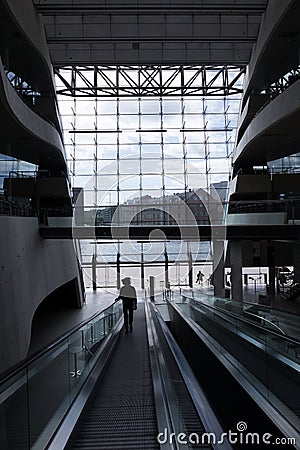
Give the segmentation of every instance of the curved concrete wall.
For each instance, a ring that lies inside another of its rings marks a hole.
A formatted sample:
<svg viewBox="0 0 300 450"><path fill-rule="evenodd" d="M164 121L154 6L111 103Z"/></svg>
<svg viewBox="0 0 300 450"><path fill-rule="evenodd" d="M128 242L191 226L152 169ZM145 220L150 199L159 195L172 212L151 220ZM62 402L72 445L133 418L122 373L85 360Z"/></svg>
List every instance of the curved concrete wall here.
<svg viewBox="0 0 300 450"><path fill-rule="evenodd" d="M273 0L268 2L268 6L263 17L262 18L257 42L253 47L250 61L246 73L244 83L244 96L243 103L244 105L251 91L259 86L260 90L264 88L265 78L265 74L269 72L270 68L274 69L274 59L278 57L278 47L272 45L272 40L280 23L295 2L295 0ZM285 58L288 50L286 47L286 53L282 55L280 67L284 71L283 66L284 68ZM273 53L269 55L273 60L273 66L271 61L266 61L266 52ZM281 74L276 74L274 76L276 80Z"/></svg>
<svg viewBox="0 0 300 450"><path fill-rule="evenodd" d="M26 145L24 145L24 152L18 155L10 154L11 155L30 162L37 163L44 159L48 159L49 156L53 159L57 159L60 165L65 165L65 151L61 137L59 133L54 126L53 126L34 112L23 102L7 79L2 63L0 58L0 100L8 115L7 119L9 124L10 124L12 120L22 129L20 130L27 132L30 138L36 138L39 146L39 154L35 155L33 151L28 154L28 150ZM2 126L5 125L5 117L0 119L2 120ZM53 148L49 155L49 147ZM35 147L32 144L32 150Z"/></svg>
<svg viewBox="0 0 300 450"><path fill-rule="evenodd" d="M37 59L43 58L43 63L47 68L48 78L45 82L54 94L55 93L53 72L47 45L45 36L44 27L41 19L33 5L32 0L4 0L6 7L21 33L25 35L26 39L29 40L32 47L37 52ZM30 64L36 64L31 55L31 57ZM41 74L37 71L37 78L38 80Z"/></svg>
<svg viewBox="0 0 300 450"><path fill-rule="evenodd" d="M298 151L300 140L300 130L299 126L300 114L300 80L298 80L266 106L250 123L235 150L234 155L234 164L252 164L256 164L265 163L271 160L292 154Z"/></svg>
<svg viewBox="0 0 300 450"><path fill-rule="evenodd" d="M76 256L72 241L43 240L40 236L37 218L7 217L3 215L0 219L0 310L1 323L0 332L0 373L26 357L30 342L31 334L31 325L34 314L37 308L46 296L62 285L78 276L78 269Z"/></svg>

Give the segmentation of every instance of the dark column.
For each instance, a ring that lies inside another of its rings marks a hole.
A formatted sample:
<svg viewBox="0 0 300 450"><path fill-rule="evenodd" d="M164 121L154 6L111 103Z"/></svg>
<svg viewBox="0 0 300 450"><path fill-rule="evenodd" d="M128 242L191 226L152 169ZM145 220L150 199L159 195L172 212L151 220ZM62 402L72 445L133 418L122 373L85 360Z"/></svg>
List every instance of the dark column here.
<svg viewBox="0 0 300 450"><path fill-rule="evenodd" d="M151 276L149 278L150 295L150 300L153 301L154 301L154 294L155 296L154 287L154 278L155 277Z"/></svg>
<svg viewBox="0 0 300 450"><path fill-rule="evenodd" d="M274 250L273 246L271 242L268 243L267 252L268 271L269 273L269 292L270 298L274 298L276 291L275 267L274 258Z"/></svg>
<svg viewBox="0 0 300 450"><path fill-rule="evenodd" d="M145 277L144 262L144 256L143 251L142 249L141 258L141 289L144 289L145 287L145 280L144 282Z"/></svg>
<svg viewBox="0 0 300 450"><path fill-rule="evenodd" d="M300 239L299 239L294 243L293 248L293 254L294 272L294 278L295 282L300 282Z"/></svg>
<svg viewBox="0 0 300 450"><path fill-rule="evenodd" d="M121 286L120 280L121 276L120 265L120 254L118 251L117 256L117 261L116 259L117 267L117 289L119 290Z"/></svg>
<svg viewBox="0 0 300 450"><path fill-rule="evenodd" d="M274 266L270 266L268 267L269 277L269 292L270 298L274 298L276 290L276 285L275 272L275 268Z"/></svg>
<svg viewBox="0 0 300 450"><path fill-rule="evenodd" d="M169 271L168 264L168 254L165 246L164 256L165 262L165 289L168 289L169 287L169 276L168 269Z"/></svg>
<svg viewBox="0 0 300 450"><path fill-rule="evenodd" d="M193 288L193 265L192 256L191 252L189 252L188 257L188 263L189 271L188 273L189 287Z"/></svg>
<svg viewBox="0 0 300 450"><path fill-rule="evenodd" d="M230 254L231 276L231 289L232 299L236 301L243 301L242 273L242 241L236 240L232 240L230 243Z"/></svg>
<svg viewBox="0 0 300 450"><path fill-rule="evenodd" d="M264 284L267 284L267 274L263 274L264 280Z"/></svg>
<svg viewBox="0 0 300 450"><path fill-rule="evenodd" d="M214 295L220 297L225 297L224 284L224 241L213 240L213 277Z"/></svg>
<svg viewBox="0 0 300 450"><path fill-rule="evenodd" d="M94 292L97 288L96 271L96 256L97 255L93 254L92 259L92 285Z"/></svg>

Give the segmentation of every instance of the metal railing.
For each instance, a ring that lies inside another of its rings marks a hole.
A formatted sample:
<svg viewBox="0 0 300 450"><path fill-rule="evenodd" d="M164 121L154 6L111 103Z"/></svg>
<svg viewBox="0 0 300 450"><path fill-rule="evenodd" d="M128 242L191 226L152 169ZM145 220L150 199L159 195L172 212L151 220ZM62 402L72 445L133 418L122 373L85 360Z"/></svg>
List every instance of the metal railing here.
<svg viewBox="0 0 300 450"><path fill-rule="evenodd" d="M24 206L8 200L0 198L0 216L16 216L29 217L33 217L37 216L37 210L29 206Z"/></svg>
<svg viewBox="0 0 300 450"><path fill-rule="evenodd" d="M213 307L224 312L233 315L242 320L247 320L254 324L264 326L271 331L276 332L288 338L299 340L300 345L299 315L257 303L240 302L225 298L208 295L192 290L181 289L181 293L183 297L190 298L197 302Z"/></svg>
<svg viewBox="0 0 300 450"><path fill-rule="evenodd" d="M145 304L146 310L148 337L157 415L158 429L167 431L169 436L179 436L183 432L187 437L191 433L198 436L199 442L204 446L210 444L209 433L222 436L223 430L204 392L198 383L196 378L179 347L161 316L161 309L147 299ZM188 440L183 444L175 438L165 441L162 448L169 450L179 450L196 448L194 444ZM210 447L216 450L233 450L226 438L222 444L214 442Z"/></svg>
<svg viewBox="0 0 300 450"><path fill-rule="evenodd" d="M175 214L176 220L169 217L168 212L169 204L161 204L161 209L159 217L156 217L155 204L151 205L149 213L149 205L141 203L137 205L89 206L82 207L74 205L72 226L115 226L132 225L136 226L143 225L161 225L165 226L180 225L225 225L225 210L230 214L234 214L286 212L288 220L300 219L300 199L283 199L281 200L239 201L223 202L221 209L216 215L215 212L221 206L217 201L214 205L212 201L209 206L209 211L204 207L198 203L190 203L186 205L186 212L189 214ZM70 216L70 208L44 208L43 212L45 216L54 217ZM99 220L98 210L106 210L106 220ZM197 218L197 214L204 211L203 216ZM58 222L55 226L63 226Z"/></svg>

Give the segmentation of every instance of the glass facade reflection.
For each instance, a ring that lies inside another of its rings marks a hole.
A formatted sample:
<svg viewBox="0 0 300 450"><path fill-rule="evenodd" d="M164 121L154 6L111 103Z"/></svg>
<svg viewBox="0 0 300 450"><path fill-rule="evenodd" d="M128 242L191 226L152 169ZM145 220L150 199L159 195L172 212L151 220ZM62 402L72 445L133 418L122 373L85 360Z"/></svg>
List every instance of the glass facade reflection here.
<svg viewBox="0 0 300 450"><path fill-rule="evenodd" d="M59 104L64 130L64 137L69 168L73 187L84 187L84 208L90 210L91 224L104 225L116 221L143 225L148 223L169 225L178 219L167 207L175 199L187 205L192 218L198 224L209 223L208 210L199 199L199 192L211 193L212 188L219 201L227 199L227 185L230 174L240 100L240 93L228 96L146 97L70 97L59 95ZM182 242L161 243L160 250L154 245L146 251L147 244L140 242L131 243L132 249L127 249L128 243L111 244L107 243L82 243L82 254L87 276L91 281L91 263L93 254L97 261L97 277L102 285L115 284L115 271L116 257L119 252L122 275L132 275L132 271L139 272L141 264L147 266L152 274L156 271L162 274L167 251L171 284L186 284L188 262L191 258L195 267L211 260L210 243L193 244ZM57 78L57 90L63 88ZM124 211L130 211L130 220ZM196 192L195 201L190 200ZM208 277L211 269L207 269Z"/></svg>

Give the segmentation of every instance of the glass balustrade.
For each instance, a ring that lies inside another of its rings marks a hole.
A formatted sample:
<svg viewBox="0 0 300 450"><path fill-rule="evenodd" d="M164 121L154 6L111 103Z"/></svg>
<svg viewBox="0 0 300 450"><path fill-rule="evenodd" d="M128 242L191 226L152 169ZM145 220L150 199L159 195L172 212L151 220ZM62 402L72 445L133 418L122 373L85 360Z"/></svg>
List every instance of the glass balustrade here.
<svg viewBox="0 0 300 450"><path fill-rule="evenodd" d="M181 296L189 298L204 304L216 307L219 309L235 314L242 318L263 326L270 330L294 339L300 340L299 316L296 314L256 303L239 302L230 299L203 294L196 291L182 289L180 294L175 294L178 301L181 302Z"/></svg>
<svg viewBox="0 0 300 450"><path fill-rule="evenodd" d="M274 323L255 313L251 316L247 312L249 305L194 293L190 291L183 291L172 295L171 299L186 317L197 323L209 338L213 338L213 346L228 364L235 367L254 387L262 395L278 410L282 412L286 418L294 428L300 430L299 397L300 383L299 379L300 365L300 340L288 336L281 327L282 319L289 317L288 313L278 311L274 312L271 308L259 308L264 314L273 315L278 321Z"/></svg>
<svg viewBox="0 0 300 450"><path fill-rule="evenodd" d="M0 450L29 449L41 450L46 447L53 434L59 425L102 353L103 344L115 328L122 315L122 308L120 300L106 309L51 347L24 364L20 369L8 376L0 382Z"/></svg>

